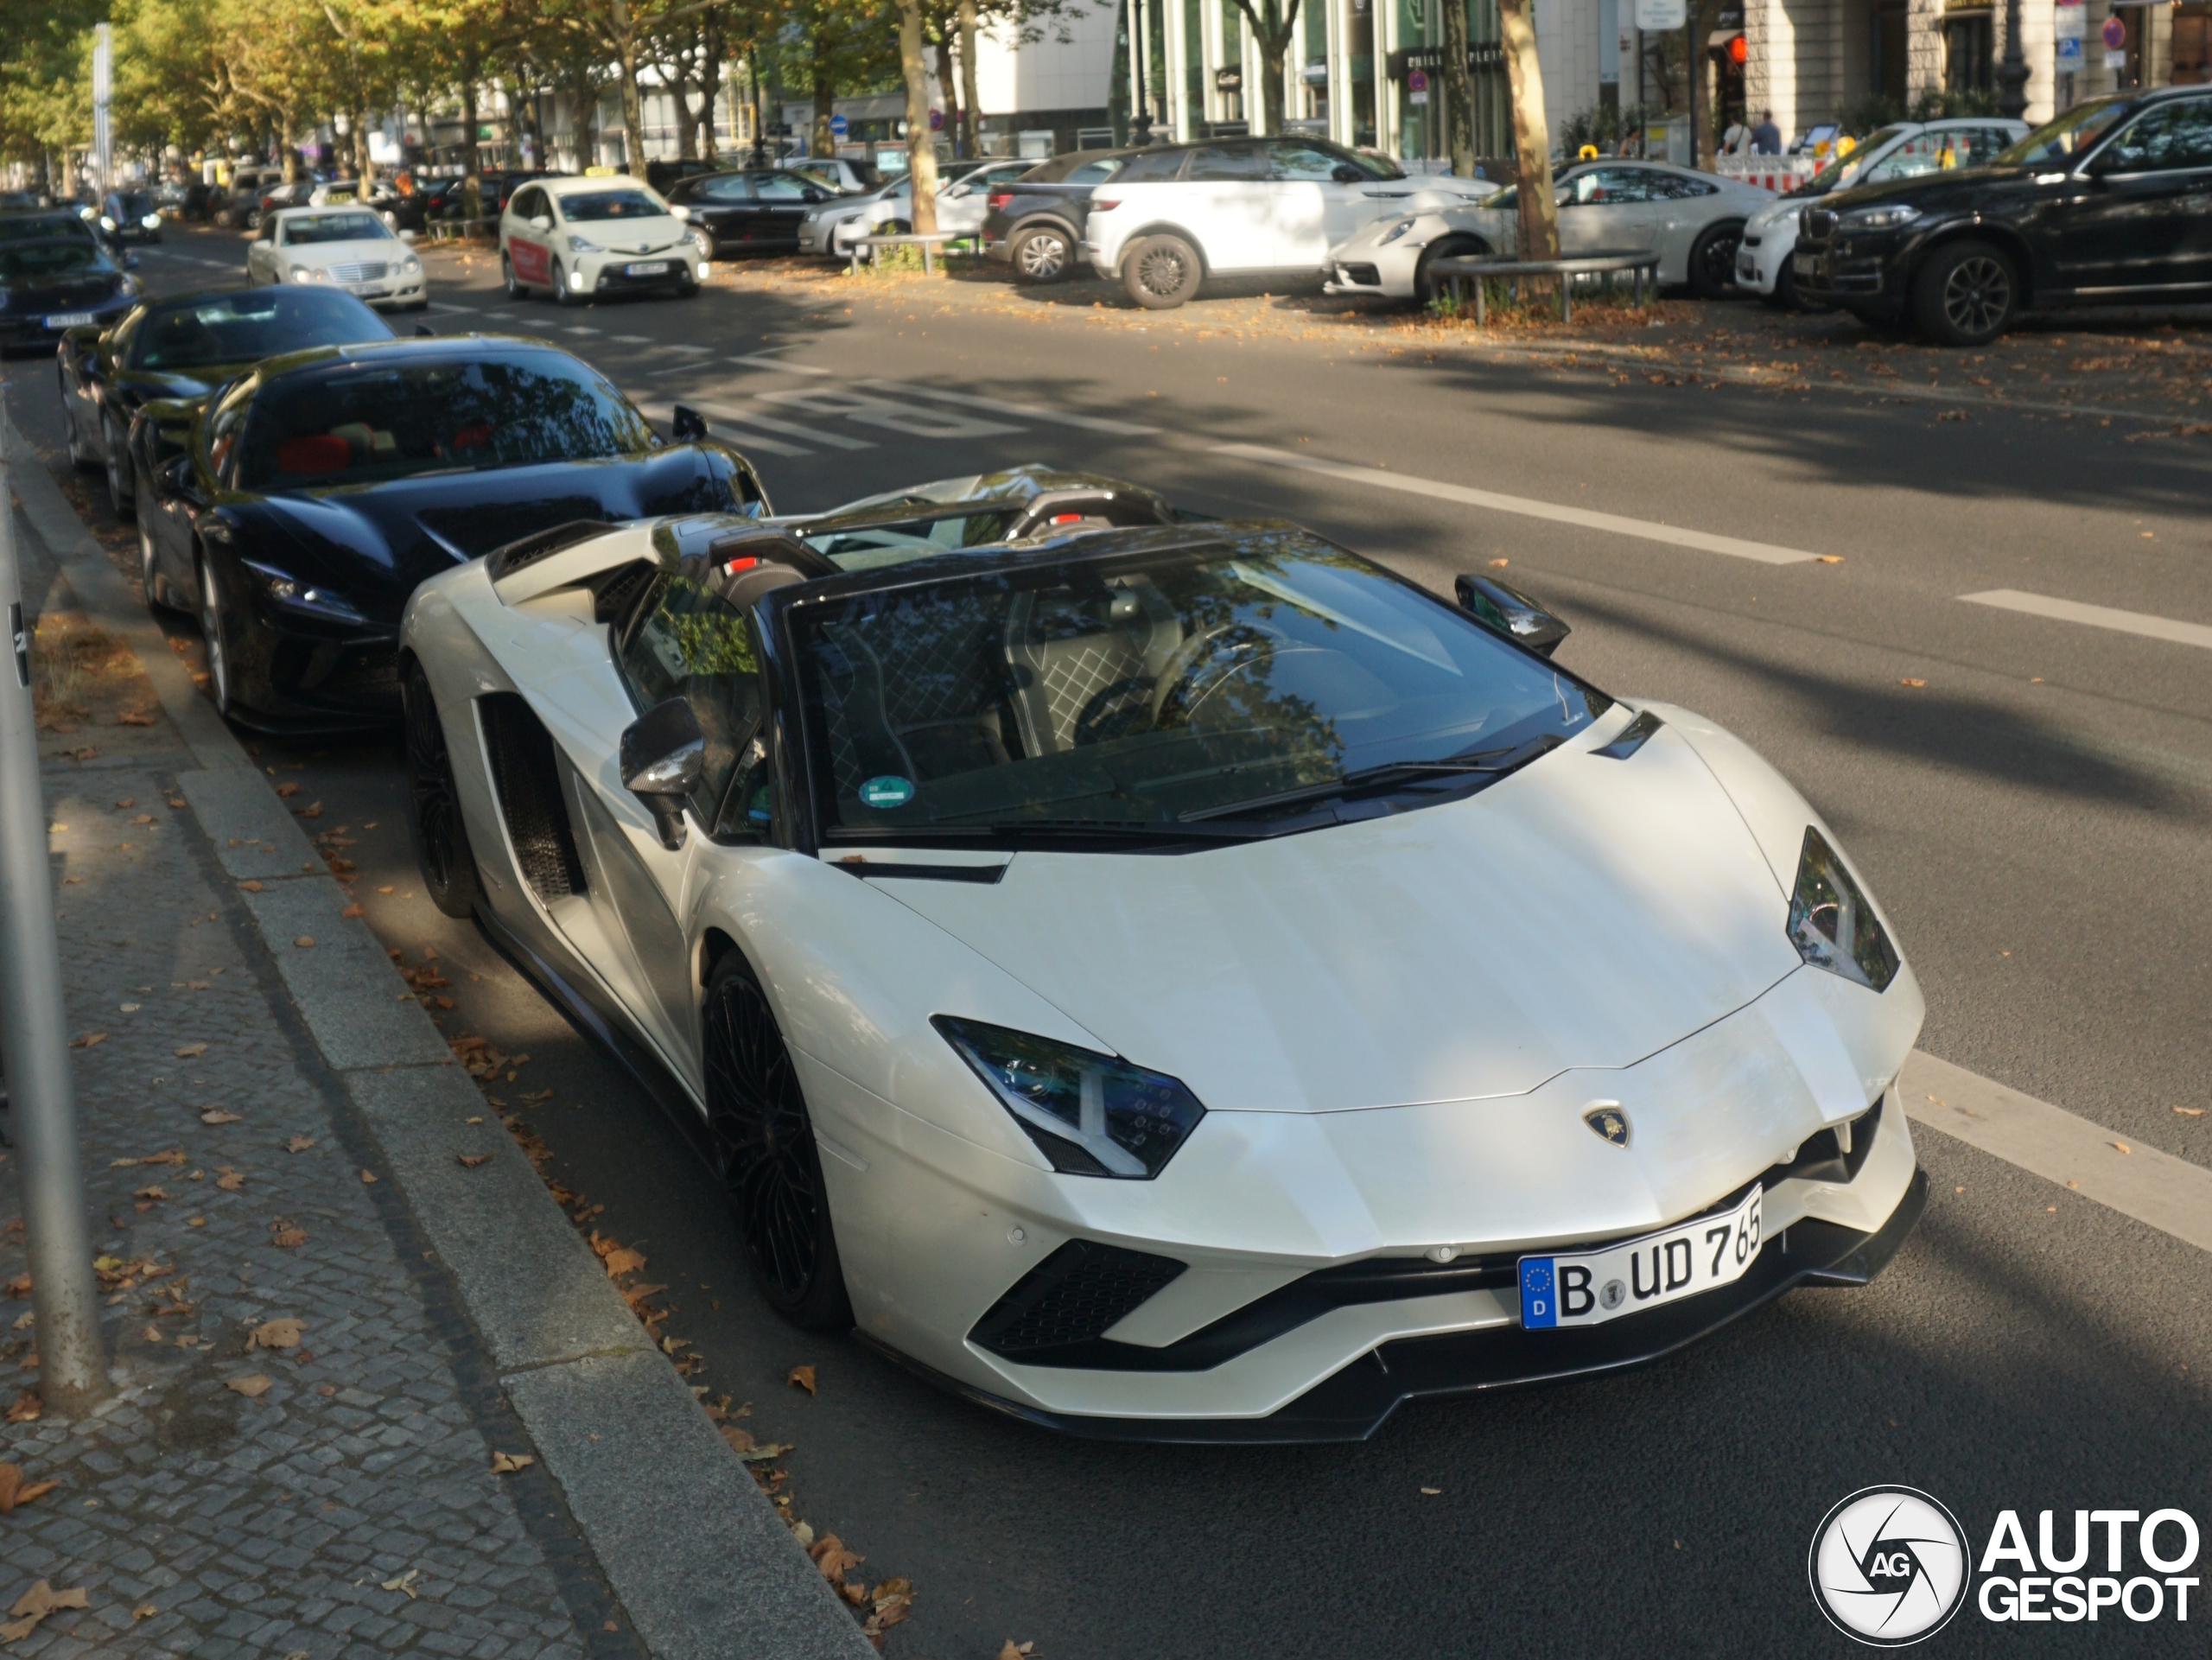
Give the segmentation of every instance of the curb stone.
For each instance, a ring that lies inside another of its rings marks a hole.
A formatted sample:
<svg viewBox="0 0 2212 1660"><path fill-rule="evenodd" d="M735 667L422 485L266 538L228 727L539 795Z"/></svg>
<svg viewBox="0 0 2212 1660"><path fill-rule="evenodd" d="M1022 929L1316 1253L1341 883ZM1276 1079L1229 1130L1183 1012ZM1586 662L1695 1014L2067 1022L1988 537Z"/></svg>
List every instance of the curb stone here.
<svg viewBox="0 0 2212 1660"><path fill-rule="evenodd" d="M340 916L347 898L222 719L214 713L36 455L9 423L10 475L25 513L89 618L131 645L164 709L203 770L178 775L178 785L226 875L267 884L240 897L304 1024L379 1145L388 1168L489 1345L498 1379L637 1631L665 1660L859 1660L875 1652L733 1451L721 1440L668 1358L652 1349L613 1283L505 1131L466 1124L485 1104L365 925ZM454 1155L462 1150L493 1154L486 1167L465 1171Z"/></svg>

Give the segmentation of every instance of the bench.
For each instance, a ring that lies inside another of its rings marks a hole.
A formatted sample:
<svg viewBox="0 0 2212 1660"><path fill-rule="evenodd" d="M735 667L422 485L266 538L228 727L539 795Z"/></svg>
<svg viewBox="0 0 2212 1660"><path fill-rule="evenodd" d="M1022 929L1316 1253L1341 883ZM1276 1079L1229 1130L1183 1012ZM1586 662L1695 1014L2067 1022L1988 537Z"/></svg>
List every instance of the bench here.
<svg viewBox="0 0 2212 1660"><path fill-rule="evenodd" d="M873 234L855 239L851 245L849 274L857 275L861 251L867 250L872 264L875 264L877 251L883 247L918 246L922 249L925 275L934 275L934 255L941 250L950 253L950 245L959 242L978 242L979 233L972 232Z"/></svg>

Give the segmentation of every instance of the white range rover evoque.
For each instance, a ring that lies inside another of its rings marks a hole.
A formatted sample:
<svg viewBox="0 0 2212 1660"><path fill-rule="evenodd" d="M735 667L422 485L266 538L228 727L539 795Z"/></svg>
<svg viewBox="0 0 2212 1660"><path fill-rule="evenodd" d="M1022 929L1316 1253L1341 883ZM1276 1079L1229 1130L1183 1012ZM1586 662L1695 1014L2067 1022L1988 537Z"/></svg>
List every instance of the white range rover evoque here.
<svg viewBox="0 0 2212 1660"><path fill-rule="evenodd" d="M1797 792L1736 738L1686 709L1615 699L1548 658L1565 626L1503 585L1464 577L1458 606L1290 525L1188 520L1143 490L1020 471L875 498L841 518L765 522L723 514L549 531L425 582L407 607L401 644L413 827L430 893L454 914L474 909L549 989L647 1076L724 1173L754 1278L769 1303L802 1326L857 1331L936 1382L1030 1421L1102 1438L1283 1441L1363 1439L1402 1402L1648 1362L1799 1285L1865 1285L1914 1226L1927 1191L1894 1086L1924 1012L1918 984L1833 834Z"/></svg>

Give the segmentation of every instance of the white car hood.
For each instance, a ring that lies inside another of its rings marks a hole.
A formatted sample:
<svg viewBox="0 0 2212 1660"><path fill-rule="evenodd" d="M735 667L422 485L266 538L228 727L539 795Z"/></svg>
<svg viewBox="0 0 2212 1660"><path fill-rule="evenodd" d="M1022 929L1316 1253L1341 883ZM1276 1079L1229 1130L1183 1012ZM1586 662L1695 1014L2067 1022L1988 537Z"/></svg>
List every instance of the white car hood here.
<svg viewBox="0 0 2212 1660"><path fill-rule="evenodd" d="M572 237L581 236L605 253L635 254L662 251L689 239L692 228L688 222L664 215L631 219L590 221L566 224L562 227Z"/></svg>
<svg viewBox="0 0 2212 1660"><path fill-rule="evenodd" d="M402 264L410 252L407 245L393 239L376 238L341 242L317 243L277 248L276 254L284 264L324 270L334 264L380 262L395 267Z"/></svg>
<svg viewBox="0 0 2212 1660"><path fill-rule="evenodd" d="M1688 744L1665 729L1625 761L1593 754L1584 740L1461 803L1185 855L1020 852L995 885L896 879L872 884L937 922L1130 1060L1179 1076L1211 1110L1331 1111L1525 1093L1569 1067L1625 1067L1745 1005L1801 964L1784 933L1786 900L1738 813Z"/></svg>

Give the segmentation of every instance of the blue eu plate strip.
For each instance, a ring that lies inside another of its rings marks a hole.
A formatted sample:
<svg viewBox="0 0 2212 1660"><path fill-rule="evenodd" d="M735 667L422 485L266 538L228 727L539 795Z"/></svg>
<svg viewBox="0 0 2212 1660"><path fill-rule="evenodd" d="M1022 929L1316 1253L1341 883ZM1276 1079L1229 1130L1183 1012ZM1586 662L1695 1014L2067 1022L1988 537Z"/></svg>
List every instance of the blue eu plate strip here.
<svg viewBox="0 0 2212 1660"><path fill-rule="evenodd" d="M1547 1256L1522 1258L1518 1269L1523 1328L1551 1328L1557 1325L1557 1307L1554 1292L1554 1259Z"/></svg>

